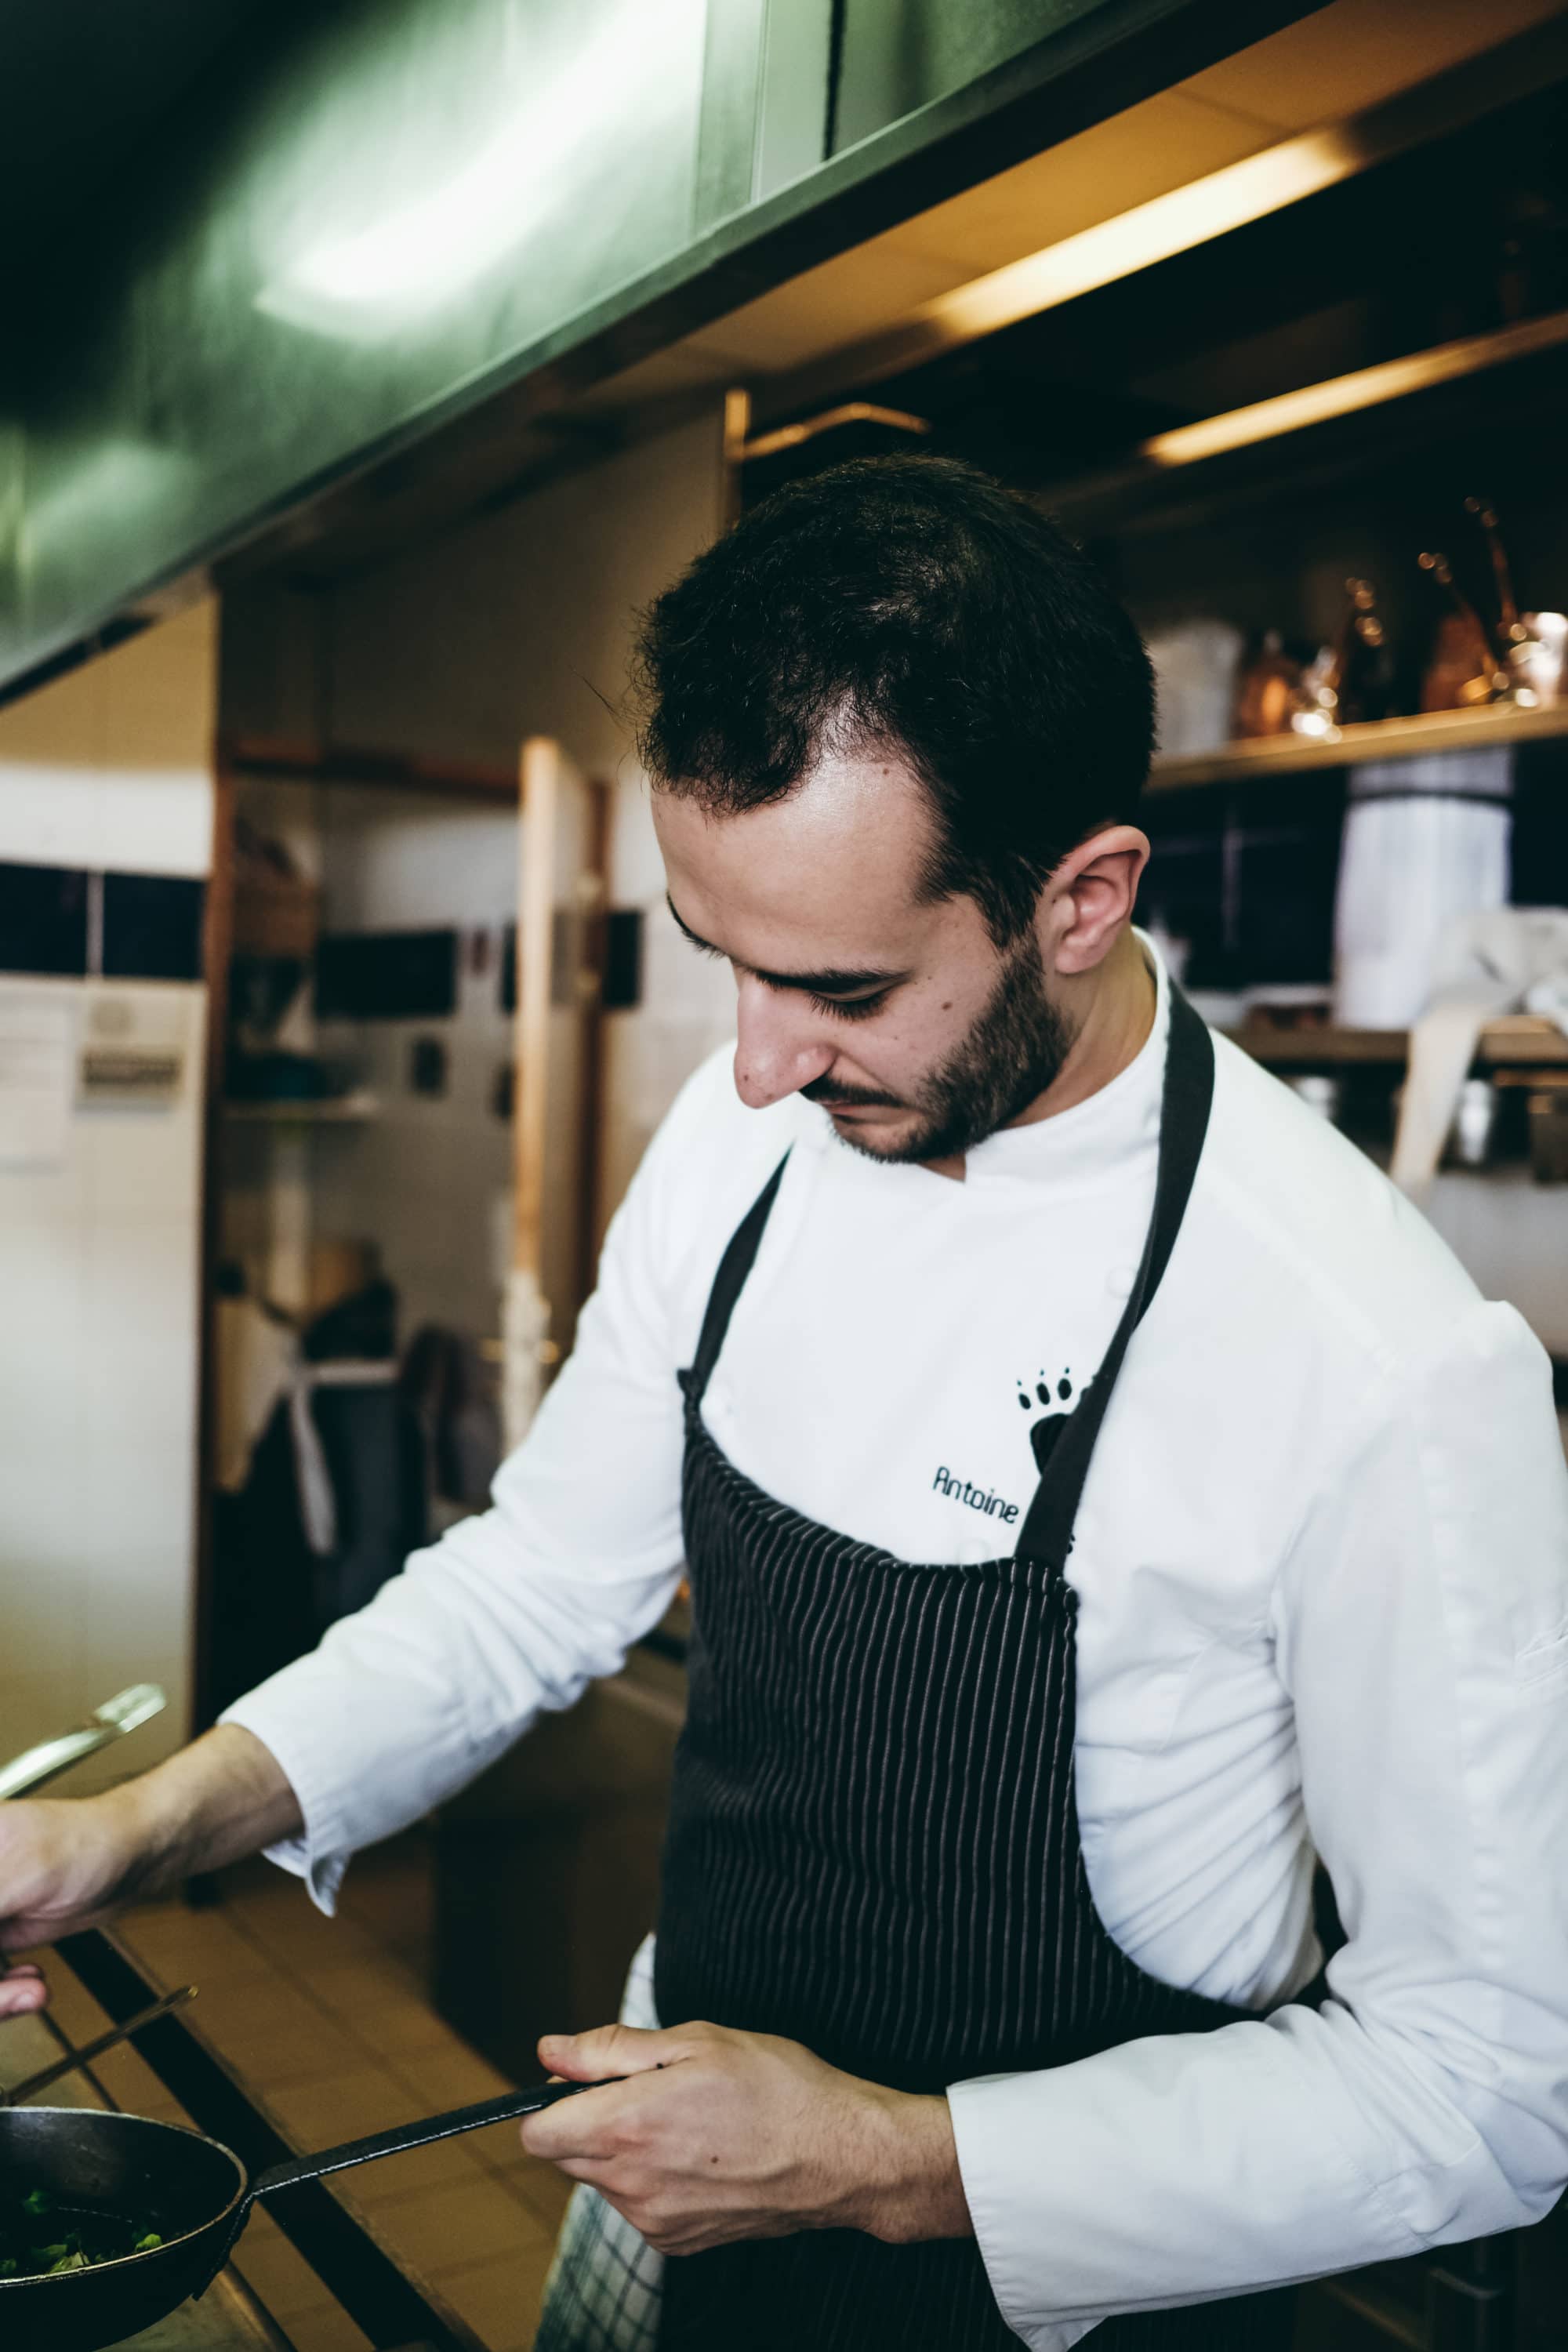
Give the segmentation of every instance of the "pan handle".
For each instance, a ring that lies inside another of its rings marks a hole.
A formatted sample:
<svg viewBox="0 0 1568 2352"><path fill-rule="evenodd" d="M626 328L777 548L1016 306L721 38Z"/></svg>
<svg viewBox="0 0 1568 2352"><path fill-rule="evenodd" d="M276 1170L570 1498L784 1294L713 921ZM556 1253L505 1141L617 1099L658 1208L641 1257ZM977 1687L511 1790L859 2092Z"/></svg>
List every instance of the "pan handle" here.
<svg viewBox="0 0 1568 2352"><path fill-rule="evenodd" d="M274 2166L257 2177L237 2202L221 2249L197 2294L203 2294L231 2254L254 2203L270 2195L381 2158L409 2151L454 2136L530 2115L597 2084L551 2081L513 2091L494 2099L447 2111Z"/></svg>

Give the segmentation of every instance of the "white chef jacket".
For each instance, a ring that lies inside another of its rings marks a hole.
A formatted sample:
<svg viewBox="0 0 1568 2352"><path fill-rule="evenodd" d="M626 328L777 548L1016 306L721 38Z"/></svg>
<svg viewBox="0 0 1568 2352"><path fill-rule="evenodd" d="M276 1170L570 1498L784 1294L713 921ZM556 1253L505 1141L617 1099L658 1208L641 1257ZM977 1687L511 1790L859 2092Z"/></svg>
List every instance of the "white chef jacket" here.
<svg viewBox="0 0 1568 2352"><path fill-rule="evenodd" d="M1108 1410L1078 1522L1078 1800L1089 1885L1112 1937L1156 1977L1258 2010L1284 2000L1318 1966L1308 1906L1314 1845L1327 1862L1351 1940L1329 1969L1332 2000L1194 2036L1145 2038L1061 2068L956 2084L950 2095L964 2189L998 2305L1036 2352L1060 2352L1106 2315L1305 2278L1538 2219L1568 2179L1568 1492L1544 1353L1511 1307L1486 1303L1430 1228L1361 1154L1240 1052L1220 1039L1210 1133L1179 1242ZM706 1397L707 1424L738 1469L796 1511L907 1559L963 1563L1007 1552L1035 1486L1030 1426L1073 1405L1120 1318L1152 1210L1168 999L1163 972L1154 1030L1133 1064L1086 1103L980 1144L960 1181L855 1156L799 1097L753 1114L738 1102L724 1054L696 1073L654 1141L613 1225L574 1350L481 1516L460 1524L302 1660L228 1710L273 1750L300 1797L305 1835L278 1853L329 1906L347 1858L466 1784L544 1710L567 1706L663 1613L680 1572L681 1367L689 1363L722 1247L786 1147L791 1162Z"/></svg>

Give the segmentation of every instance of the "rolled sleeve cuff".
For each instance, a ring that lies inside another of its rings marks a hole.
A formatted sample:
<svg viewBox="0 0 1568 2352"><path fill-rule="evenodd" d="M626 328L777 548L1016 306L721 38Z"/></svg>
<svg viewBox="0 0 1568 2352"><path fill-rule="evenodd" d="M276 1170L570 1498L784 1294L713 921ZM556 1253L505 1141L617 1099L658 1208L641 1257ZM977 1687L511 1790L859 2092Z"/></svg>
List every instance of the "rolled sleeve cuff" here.
<svg viewBox="0 0 1568 2352"><path fill-rule="evenodd" d="M338 1892L355 1846L340 1802L334 1800L322 1762L305 1727L292 1720L292 1711L264 1688L237 1701L221 1714L219 1723L234 1724L249 1732L268 1749L285 1774L299 1803L304 1825L301 1834L264 1849L266 1858L303 1881L313 1903L328 1916L334 1916Z"/></svg>
<svg viewBox="0 0 1568 2352"><path fill-rule="evenodd" d="M1035 2207L1023 2216L1017 2210L1017 2162L1004 2160L1002 2140L1008 2136L996 2130L996 2102L986 2095L1014 2079L1006 2076L980 2077L951 2086L947 2095L963 2189L991 2289L1005 2324L1035 2352L1068 2352L1099 2324L1099 2316L1041 2320L1041 2264L1048 2258L1041 2245L1043 2212Z"/></svg>

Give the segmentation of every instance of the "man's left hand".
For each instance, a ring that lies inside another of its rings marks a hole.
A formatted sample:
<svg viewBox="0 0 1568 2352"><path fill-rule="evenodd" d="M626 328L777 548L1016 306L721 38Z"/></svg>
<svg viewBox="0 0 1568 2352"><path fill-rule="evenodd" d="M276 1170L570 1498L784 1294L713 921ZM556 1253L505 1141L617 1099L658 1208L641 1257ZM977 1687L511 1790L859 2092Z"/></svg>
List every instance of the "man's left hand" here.
<svg viewBox="0 0 1568 2352"><path fill-rule="evenodd" d="M831 2068L798 2044L775 2037L697 2023L660 2032L614 2025L571 2037L547 2037L539 2043L541 2062L566 2080L603 2084L523 2121L523 2147L600 2190L653 2247L667 2254L685 2254L736 2241L829 2227L856 2229L893 2242L972 2234L946 2099L899 2094Z"/></svg>

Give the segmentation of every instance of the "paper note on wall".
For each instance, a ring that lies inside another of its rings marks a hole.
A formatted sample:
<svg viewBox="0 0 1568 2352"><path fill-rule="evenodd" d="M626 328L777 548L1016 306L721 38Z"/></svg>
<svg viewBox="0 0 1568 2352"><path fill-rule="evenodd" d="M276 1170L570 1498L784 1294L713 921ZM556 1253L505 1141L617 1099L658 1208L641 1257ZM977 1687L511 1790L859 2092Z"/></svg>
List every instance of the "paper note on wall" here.
<svg viewBox="0 0 1568 2352"><path fill-rule="evenodd" d="M75 1087L73 1016L69 1005L19 992L0 994L0 1168L61 1166L65 1160Z"/></svg>

